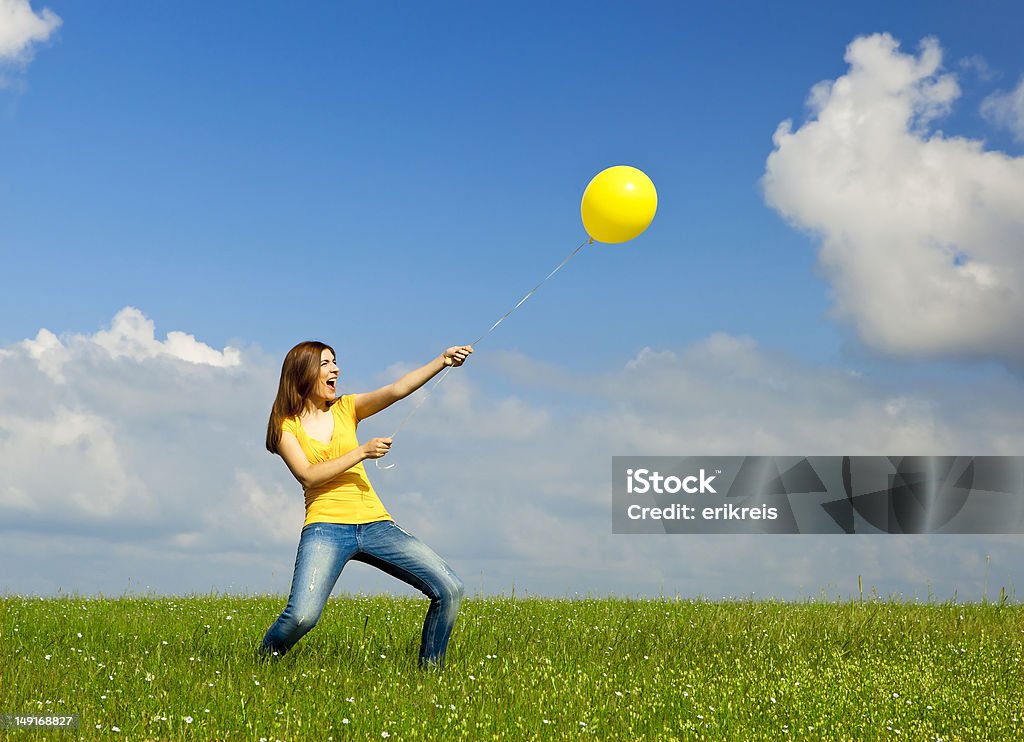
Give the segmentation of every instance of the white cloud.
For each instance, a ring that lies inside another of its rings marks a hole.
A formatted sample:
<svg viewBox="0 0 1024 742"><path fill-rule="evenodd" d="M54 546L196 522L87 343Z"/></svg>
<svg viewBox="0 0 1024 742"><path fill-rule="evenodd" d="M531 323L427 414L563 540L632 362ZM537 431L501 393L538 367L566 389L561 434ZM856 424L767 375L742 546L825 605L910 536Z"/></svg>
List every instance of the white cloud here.
<svg viewBox="0 0 1024 742"><path fill-rule="evenodd" d="M23 66L31 60L35 45L48 40L61 23L61 19L47 7L38 13L33 11L28 0L0 0L0 64ZM0 87L6 79L0 75Z"/></svg>
<svg viewBox="0 0 1024 742"><path fill-rule="evenodd" d="M972 56L960 59L959 62L961 69L974 74L981 80L986 82L994 80L998 77L998 73L993 70L983 55L972 55Z"/></svg>
<svg viewBox="0 0 1024 742"><path fill-rule="evenodd" d="M761 348L750 338L716 334L687 347L649 348L603 372L579 374L516 353L482 352L450 375L397 438L387 472L368 464L368 474L391 513L450 562L473 590L545 593L740 595L756 591L790 598L834 584L853 591L858 570L879 590L913 592L927 574L936 593L970 595L979 554L993 554L993 583L1022 578L1021 539L929 537L877 541L866 537L623 537L610 534L610 457L635 453L662 454L1017 454L1024 446L1024 390L1002 378L930 389L884 388L847 370L808 366ZM100 333L59 338L49 331L0 351L0 591L118 591L131 582L159 591L252 590L287 591L303 514L302 491L279 459L263 450L263 436L281 362L254 349L238 350L238 365L194 363L156 340L151 321L134 309ZM375 569L348 566L337 589L412 591ZM359 425L360 439L388 434L416 401L412 398ZM64 382L42 372L58 353ZM416 359L392 367L394 374L417 365ZM346 379L357 392L372 385Z"/></svg>
<svg viewBox="0 0 1024 742"><path fill-rule="evenodd" d="M222 351L217 351L196 340L194 336L178 331L170 331L163 342L155 339L155 324L143 315L141 311L132 307L126 307L115 316L110 330L98 332L93 336L92 341L105 349L114 357L130 356L149 358L164 355L194 363L222 367L238 366L241 356L236 348L227 347Z"/></svg>
<svg viewBox="0 0 1024 742"><path fill-rule="evenodd" d="M0 508L12 517L22 514L41 516L59 512L62 517L90 522L109 520L123 520L125 513L142 520L152 517L155 511L155 503L144 481L126 465L110 421L88 411L70 408L57 401L51 414L23 416L0 413L0 430L7 434L0 446L0 468L7 483L0 490Z"/></svg>
<svg viewBox="0 0 1024 742"><path fill-rule="evenodd" d="M1023 76L1018 85L1013 91L996 93L989 96L982 102L981 111L984 117L995 125L1002 127L1010 131L1017 141L1024 142L1024 78Z"/></svg>
<svg viewBox="0 0 1024 742"><path fill-rule="evenodd" d="M937 119L948 112L960 93L954 75L942 73L940 44L934 39L923 40L918 55L903 54L891 35L881 34L855 39L845 51L850 70L840 78L813 86L809 99L811 118L796 130L789 120L778 126L762 183L766 201L789 221L820 239L819 264L832 287L834 316L851 325L863 342L877 351L899 357L962 357L993 358L1016 364L1024 363L1024 338L1018 328L1024 317L1024 252L1019 248L1024 242L1024 159L985 149L981 142L930 131Z"/></svg>
<svg viewBox="0 0 1024 742"><path fill-rule="evenodd" d="M217 488L216 503L232 502L241 514L232 523L248 523L246 514L266 512L269 500L233 474L232 458L253 439L239 434L235 425L244 420L247 431L257 430L270 402L251 403L272 381L240 366L241 350L228 347L219 352L184 332L169 332L165 340L156 340L153 322L130 306L117 313L110 328L88 335L57 335L44 327L31 339L12 344L0 353L0 520L32 529L46 525L59 534L136 525L146 529L147 536L172 540L176 532L188 530L206 511L212 488ZM221 454L231 463L217 467L214 463Z"/></svg>
<svg viewBox="0 0 1024 742"><path fill-rule="evenodd" d="M90 336L72 335L63 341L47 328L41 329L35 338L22 341L20 345L37 364L40 370L58 384L66 383L64 368L74 355L89 352L89 349L101 349L115 359L129 357L139 361L163 356L195 364L226 368L239 365L241 357L238 350L229 346L220 351L196 340L194 336L178 331L170 331L163 342L156 339L154 322L144 316L139 309L126 307L115 314L110 330L102 330Z"/></svg>
<svg viewBox="0 0 1024 742"><path fill-rule="evenodd" d="M64 383L66 380L63 374L63 367L70 359L70 354L67 349L57 336L46 328L41 328L37 334L36 338L22 341L21 346L37 364L40 370L57 383Z"/></svg>
<svg viewBox="0 0 1024 742"><path fill-rule="evenodd" d="M193 546L201 540L206 549L216 551L226 532L230 534L234 543L242 544L249 542L282 544L293 546L303 520L301 491L283 477L261 479L251 469L235 468L232 486L209 504L201 513L200 531L189 534L188 546Z"/></svg>

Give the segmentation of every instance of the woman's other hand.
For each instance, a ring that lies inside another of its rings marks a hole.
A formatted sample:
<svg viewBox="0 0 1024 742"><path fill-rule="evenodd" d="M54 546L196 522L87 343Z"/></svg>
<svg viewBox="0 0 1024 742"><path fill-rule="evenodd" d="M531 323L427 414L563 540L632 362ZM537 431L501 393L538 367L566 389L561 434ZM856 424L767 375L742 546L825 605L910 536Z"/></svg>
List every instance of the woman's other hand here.
<svg viewBox="0 0 1024 742"><path fill-rule="evenodd" d="M444 351L443 358L445 366L457 367L462 365L468 357L473 351L472 346L467 345L463 346L453 346Z"/></svg>
<svg viewBox="0 0 1024 742"><path fill-rule="evenodd" d="M392 442L392 438L383 438L377 437L362 445L362 448L366 458L375 459L380 458L389 452Z"/></svg>

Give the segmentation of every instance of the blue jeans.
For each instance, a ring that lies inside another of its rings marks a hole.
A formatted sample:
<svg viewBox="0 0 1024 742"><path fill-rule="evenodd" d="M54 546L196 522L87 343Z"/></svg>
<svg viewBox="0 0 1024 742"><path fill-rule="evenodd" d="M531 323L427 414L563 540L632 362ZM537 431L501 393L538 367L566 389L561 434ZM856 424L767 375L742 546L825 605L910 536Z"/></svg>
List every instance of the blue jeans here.
<svg viewBox="0 0 1024 742"><path fill-rule="evenodd" d="M372 565L418 589L431 599L423 627L419 659L419 666L441 666L464 592L463 582L440 557L422 542L391 520L362 524L309 523L301 531L288 605L267 632L260 647L261 655L284 654L318 622L328 598L346 563L352 559Z"/></svg>

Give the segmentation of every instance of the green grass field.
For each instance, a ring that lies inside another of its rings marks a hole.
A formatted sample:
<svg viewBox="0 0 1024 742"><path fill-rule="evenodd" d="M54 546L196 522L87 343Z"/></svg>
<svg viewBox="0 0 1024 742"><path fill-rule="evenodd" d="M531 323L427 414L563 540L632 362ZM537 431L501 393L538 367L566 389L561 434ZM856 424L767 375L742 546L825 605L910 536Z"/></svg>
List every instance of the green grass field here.
<svg viewBox="0 0 1024 742"><path fill-rule="evenodd" d="M257 662L254 648L284 606L284 597L199 596L47 599L4 596L3 604L0 714L80 714L78 731L0 730L2 739L246 739L250 740L645 739L829 739L983 740L1024 739L1024 607L1007 601L984 604L814 601L793 602L672 600L468 598L464 601L443 673L421 673L415 665L426 599L346 596L331 599L319 624L288 655L271 663Z"/></svg>

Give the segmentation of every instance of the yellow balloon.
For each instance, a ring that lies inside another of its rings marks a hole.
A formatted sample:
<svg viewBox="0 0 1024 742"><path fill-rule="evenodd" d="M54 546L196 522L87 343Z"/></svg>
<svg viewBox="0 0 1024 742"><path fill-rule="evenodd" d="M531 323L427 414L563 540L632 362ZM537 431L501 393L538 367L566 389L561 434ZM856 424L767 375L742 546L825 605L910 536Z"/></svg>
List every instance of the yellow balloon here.
<svg viewBox="0 0 1024 742"><path fill-rule="evenodd" d="M592 179L584 192L581 205L581 214L584 226L589 236L596 241L606 243L622 243L637 237L647 228L653 219L657 206L657 192L651 179L640 170L629 166L620 165L605 169Z"/></svg>

